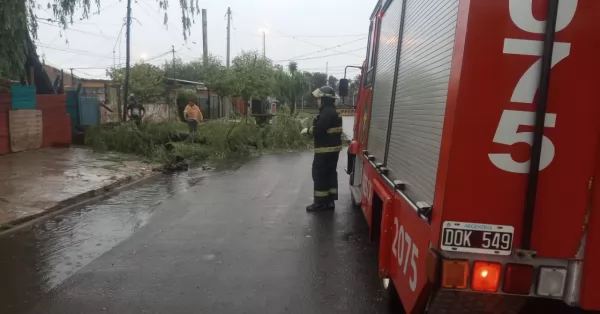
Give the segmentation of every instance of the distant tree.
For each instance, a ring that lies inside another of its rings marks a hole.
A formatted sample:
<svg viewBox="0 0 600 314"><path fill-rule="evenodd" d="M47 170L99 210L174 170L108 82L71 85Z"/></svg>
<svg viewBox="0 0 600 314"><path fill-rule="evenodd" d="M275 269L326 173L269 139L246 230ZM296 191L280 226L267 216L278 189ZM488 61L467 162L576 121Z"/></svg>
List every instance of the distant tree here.
<svg viewBox="0 0 600 314"><path fill-rule="evenodd" d="M180 59L177 59L173 62L166 62L163 66L165 76L183 80L186 80L203 83L206 87L212 91L215 91L221 100L227 96L232 96L234 92L233 88L234 84L231 73L223 64L220 58L213 55L209 55L208 60L208 64L206 67L203 61L199 59L188 62L184 62Z"/></svg>
<svg viewBox="0 0 600 314"><path fill-rule="evenodd" d="M292 76L295 76L298 70L298 66L297 62L293 61L291 61L288 65L288 70Z"/></svg>
<svg viewBox="0 0 600 314"><path fill-rule="evenodd" d="M357 74L354 78L350 80L348 88L348 96L345 101L346 106L347 105L351 105L351 106L355 105L360 87L360 74Z"/></svg>
<svg viewBox="0 0 600 314"><path fill-rule="evenodd" d="M306 76L298 73L298 66L296 62L290 62L288 69L289 73L286 73L280 65L275 66L276 92L277 97L290 104L290 110L293 115L296 111L298 101L308 89L309 84Z"/></svg>
<svg viewBox="0 0 600 314"><path fill-rule="evenodd" d="M162 69L154 65L141 62L143 63L138 63L131 67L130 76L130 92L135 94L136 98L143 103L155 102L156 101L164 98L165 94L164 81L164 73ZM122 85L124 84L125 72L125 68L114 69L107 70L107 75L114 81Z"/></svg>
<svg viewBox="0 0 600 314"><path fill-rule="evenodd" d="M319 72L314 72L310 73L310 79L309 81L311 85L311 91L321 87L327 85L327 74Z"/></svg>
<svg viewBox="0 0 600 314"><path fill-rule="evenodd" d="M202 62L196 60L189 62L184 62L181 58L177 58L173 61L167 62L163 65L163 69L166 77L177 79L200 82L202 79L202 75L203 69Z"/></svg>
<svg viewBox="0 0 600 314"><path fill-rule="evenodd" d="M335 89L337 92L338 88L338 84L339 80L335 77L333 76L329 76L328 81L328 85Z"/></svg>
<svg viewBox="0 0 600 314"><path fill-rule="evenodd" d="M252 98L264 100L275 92L275 74L274 67L271 60L263 56L257 51L244 51L232 60L231 71L229 80L233 95L240 95L246 102Z"/></svg>
<svg viewBox="0 0 600 314"><path fill-rule="evenodd" d="M312 91L323 86L327 85L327 76L325 73L317 72L304 72L303 74L306 81L308 85L303 95L305 102L308 107L316 107L317 105L316 100L312 94Z"/></svg>

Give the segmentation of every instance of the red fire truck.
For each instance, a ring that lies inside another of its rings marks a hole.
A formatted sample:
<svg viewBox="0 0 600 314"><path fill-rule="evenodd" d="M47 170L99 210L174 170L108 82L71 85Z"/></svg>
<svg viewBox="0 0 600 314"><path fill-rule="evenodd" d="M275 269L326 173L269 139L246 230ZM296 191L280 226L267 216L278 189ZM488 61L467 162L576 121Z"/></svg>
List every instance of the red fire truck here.
<svg viewBox="0 0 600 314"><path fill-rule="evenodd" d="M349 149L349 174L353 200L361 209L368 223L371 239L379 242L379 271L385 291L396 291L407 313L518 313L525 302L541 300L589 310L600 310L600 183L595 180L600 174L600 104L596 93L600 85L600 0L380 0L372 14L367 56L362 69L353 140ZM348 80L341 80L340 95L345 96Z"/></svg>

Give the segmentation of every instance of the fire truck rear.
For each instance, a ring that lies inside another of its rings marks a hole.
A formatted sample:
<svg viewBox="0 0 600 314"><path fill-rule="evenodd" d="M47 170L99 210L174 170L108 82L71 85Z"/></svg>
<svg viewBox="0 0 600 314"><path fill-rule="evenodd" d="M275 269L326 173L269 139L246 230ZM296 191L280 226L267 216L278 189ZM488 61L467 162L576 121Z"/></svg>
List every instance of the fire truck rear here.
<svg viewBox="0 0 600 314"><path fill-rule="evenodd" d="M385 290L398 295L407 313L518 313L530 300L542 300L587 310L600 310L600 184L597 179L600 171L600 107L596 93L600 87L600 0L380 0L372 14L367 58L363 65L353 141L349 149L349 173L353 200L359 205L368 223L371 239L379 242L379 270ZM347 83L346 79L340 83L340 94L344 96Z"/></svg>

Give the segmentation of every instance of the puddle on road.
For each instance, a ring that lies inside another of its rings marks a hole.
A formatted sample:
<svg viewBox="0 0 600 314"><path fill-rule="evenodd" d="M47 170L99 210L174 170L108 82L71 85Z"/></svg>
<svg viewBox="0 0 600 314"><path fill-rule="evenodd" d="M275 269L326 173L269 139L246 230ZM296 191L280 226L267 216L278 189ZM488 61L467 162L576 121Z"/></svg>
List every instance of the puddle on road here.
<svg viewBox="0 0 600 314"><path fill-rule="evenodd" d="M200 168L181 173L160 177L147 184L125 191L96 203L54 217L29 228L5 235L0 237L0 313L23 313L41 296L57 286L74 273L94 260L128 237L148 222L160 203L178 193L183 192L195 185L201 184L202 180L216 171L204 171Z"/></svg>

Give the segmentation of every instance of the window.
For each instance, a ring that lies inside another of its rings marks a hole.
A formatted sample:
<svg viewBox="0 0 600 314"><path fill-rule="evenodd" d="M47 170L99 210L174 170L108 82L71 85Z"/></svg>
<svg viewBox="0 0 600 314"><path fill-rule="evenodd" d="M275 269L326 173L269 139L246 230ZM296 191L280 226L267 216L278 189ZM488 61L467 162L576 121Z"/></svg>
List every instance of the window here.
<svg viewBox="0 0 600 314"><path fill-rule="evenodd" d="M374 21L371 21L369 31L369 37L367 55L367 69L371 69L373 65L372 58L374 50L373 48L374 38Z"/></svg>
<svg viewBox="0 0 600 314"><path fill-rule="evenodd" d="M370 86L372 82L374 62L375 60L376 44L377 40L376 39L377 25L378 19L376 15L372 20L369 31L369 38L366 63L366 73L364 81L366 87Z"/></svg>

